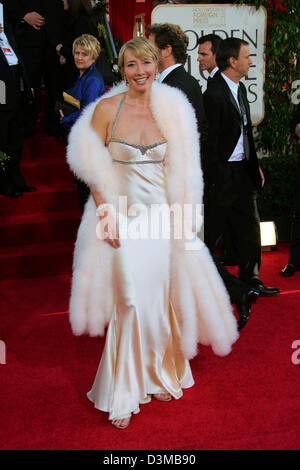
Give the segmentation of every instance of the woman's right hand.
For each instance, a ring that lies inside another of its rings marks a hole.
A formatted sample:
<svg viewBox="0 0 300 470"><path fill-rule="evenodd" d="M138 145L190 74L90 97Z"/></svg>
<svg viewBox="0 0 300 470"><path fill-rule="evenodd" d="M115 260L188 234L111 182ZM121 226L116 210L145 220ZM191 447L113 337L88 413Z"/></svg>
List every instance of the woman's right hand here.
<svg viewBox="0 0 300 470"><path fill-rule="evenodd" d="M98 213L99 221L96 228L96 233L98 238L106 242L111 246L116 249L120 247L119 232L118 224L117 223L115 211L110 208L106 206Z"/></svg>

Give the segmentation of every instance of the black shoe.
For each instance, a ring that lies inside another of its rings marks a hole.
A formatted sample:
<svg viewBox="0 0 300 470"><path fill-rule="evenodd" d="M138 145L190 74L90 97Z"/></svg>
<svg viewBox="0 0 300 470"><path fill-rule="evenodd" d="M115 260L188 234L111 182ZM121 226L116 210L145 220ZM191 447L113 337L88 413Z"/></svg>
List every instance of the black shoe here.
<svg viewBox="0 0 300 470"><path fill-rule="evenodd" d="M18 189L19 189L23 192L32 192L36 191L36 188L32 186L29 186L25 185L23 186L19 186Z"/></svg>
<svg viewBox="0 0 300 470"><path fill-rule="evenodd" d="M291 276L295 274L295 272L300 270L300 267L295 267L293 264L289 263L281 270L281 276L286 277L287 277Z"/></svg>
<svg viewBox="0 0 300 470"><path fill-rule="evenodd" d="M236 302L235 303L237 310L239 318L238 323L238 331L242 331L241 330L246 324L249 319L252 303L256 302L257 299L259 295L259 291L256 289L250 288L248 292L244 292L240 301Z"/></svg>
<svg viewBox="0 0 300 470"><path fill-rule="evenodd" d="M266 287L259 278L254 278L244 282L246 282L246 283L258 291L261 296L266 297L273 296L281 292L280 291L278 288L272 287Z"/></svg>
<svg viewBox="0 0 300 470"><path fill-rule="evenodd" d="M4 190L1 190L0 193L1 194L8 197L18 197L22 196L23 192L18 188L14 187L10 187Z"/></svg>

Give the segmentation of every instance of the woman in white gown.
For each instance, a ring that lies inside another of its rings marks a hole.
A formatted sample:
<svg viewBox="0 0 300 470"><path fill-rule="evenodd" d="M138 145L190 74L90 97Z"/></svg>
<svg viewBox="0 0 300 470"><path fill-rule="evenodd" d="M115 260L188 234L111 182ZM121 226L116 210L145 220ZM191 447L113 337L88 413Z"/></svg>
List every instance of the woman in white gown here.
<svg viewBox="0 0 300 470"><path fill-rule="evenodd" d="M119 65L126 82L91 106L73 128L68 146L68 160L73 171L90 186L92 196L86 206L76 242L70 311L72 328L75 334L88 332L92 335L103 334L104 327L108 325L105 347L93 385L87 395L97 409L108 412L113 425L122 430L129 425L131 414L139 413L139 404L148 403L152 396L161 401L181 398L183 388L191 387L194 383L188 360L196 354L197 342L212 346L216 354L223 355L230 353L231 344L238 338L236 323L225 289L206 248L197 236L187 240L187 234L198 231L201 226L189 215L181 237L174 240L169 208L200 204L202 200L202 182L195 117L191 107L182 93L164 85L152 85L157 71L158 56L155 48L148 39L138 38L125 43L120 52ZM184 217L175 212L175 225L177 229Z"/></svg>

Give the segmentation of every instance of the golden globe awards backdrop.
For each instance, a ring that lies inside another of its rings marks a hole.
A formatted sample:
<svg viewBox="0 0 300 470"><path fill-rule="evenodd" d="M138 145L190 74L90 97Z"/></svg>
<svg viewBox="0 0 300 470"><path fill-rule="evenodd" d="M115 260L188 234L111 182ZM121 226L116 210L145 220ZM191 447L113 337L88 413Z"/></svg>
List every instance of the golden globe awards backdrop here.
<svg viewBox="0 0 300 470"><path fill-rule="evenodd" d="M248 76L242 79L247 89L248 100L249 100L253 125L259 124L264 119L264 108L263 89L265 73L264 49L266 39L267 13L264 7L260 7L257 11L254 6L244 5L235 5L229 4L221 5L191 4L189 5L159 5L152 12L152 23L169 23L178 24L185 31L189 38L188 57L186 68L199 82L202 88L203 93L206 88L206 79L208 74L199 70L199 65L197 61L198 53L197 39L204 35L212 33L219 35L223 39L230 37L237 37L245 40L249 43L249 47L252 61Z"/></svg>

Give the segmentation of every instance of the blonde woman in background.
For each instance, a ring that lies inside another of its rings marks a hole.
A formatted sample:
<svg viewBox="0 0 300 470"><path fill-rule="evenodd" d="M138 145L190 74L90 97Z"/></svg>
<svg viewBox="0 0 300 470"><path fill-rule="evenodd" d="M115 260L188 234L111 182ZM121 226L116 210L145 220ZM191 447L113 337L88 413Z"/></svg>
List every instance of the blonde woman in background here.
<svg viewBox="0 0 300 470"><path fill-rule="evenodd" d="M93 36L88 34L84 34L75 39L73 46L73 56L78 75L77 79L71 88L65 91L79 102L81 108L65 116L62 110L60 110L61 124L68 133L82 112L84 108L105 93L105 87L103 79L101 75L95 66L95 62L99 56L101 49L99 41ZM75 177L75 181L78 193L79 204L82 211L90 193L88 186L84 182Z"/></svg>

